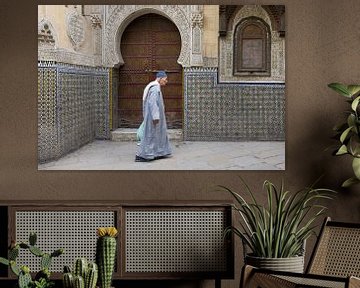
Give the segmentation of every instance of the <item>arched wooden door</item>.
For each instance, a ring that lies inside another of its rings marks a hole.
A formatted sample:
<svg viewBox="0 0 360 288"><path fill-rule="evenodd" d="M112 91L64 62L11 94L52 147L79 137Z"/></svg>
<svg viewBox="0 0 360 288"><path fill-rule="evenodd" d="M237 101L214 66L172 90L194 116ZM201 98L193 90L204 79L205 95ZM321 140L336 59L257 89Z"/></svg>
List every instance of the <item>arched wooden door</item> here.
<svg viewBox="0 0 360 288"><path fill-rule="evenodd" d="M175 24L163 16L155 14L147 14L137 18L131 22L122 35L120 47L125 64L119 68L119 92L118 105L119 127L138 128L142 121L142 97L144 88L149 82L154 80L156 71L161 70L167 71L168 77L168 84L162 88L165 106L168 128L182 128L183 111L182 80L182 68L177 62L180 53L181 45L181 41L180 34Z"/></svg>

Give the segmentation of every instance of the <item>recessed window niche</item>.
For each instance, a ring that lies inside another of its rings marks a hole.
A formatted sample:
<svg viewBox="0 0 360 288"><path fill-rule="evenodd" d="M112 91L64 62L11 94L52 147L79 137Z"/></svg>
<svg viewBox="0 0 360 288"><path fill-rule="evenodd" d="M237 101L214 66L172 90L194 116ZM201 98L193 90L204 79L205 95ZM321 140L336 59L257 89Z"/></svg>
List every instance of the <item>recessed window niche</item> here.
<svg viewBox="0 0 360 288"><path fill-rule="evenodd" d="M234 75L257 76L270 76L271 74L270 67L271 69L271 39L269 26L262 20L256 17L249 17L240 22L235 29L234 44Z"/></svg>

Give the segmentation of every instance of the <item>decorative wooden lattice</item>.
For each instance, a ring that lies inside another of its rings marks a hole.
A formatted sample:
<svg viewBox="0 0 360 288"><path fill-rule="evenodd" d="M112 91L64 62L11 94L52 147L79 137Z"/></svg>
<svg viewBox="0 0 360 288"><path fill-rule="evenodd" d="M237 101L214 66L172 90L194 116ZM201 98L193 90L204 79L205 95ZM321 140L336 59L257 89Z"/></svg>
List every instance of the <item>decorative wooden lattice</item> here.
<svg viewBox="0 0 360 288"><path fill-rule="evenodd" d="M223 233L226 223L225 215L223 211L205 211L173 210L169 211L163 210L159 211L153 210L141 210L139 211L126 211L125 218L126 223L125 232L125 252L126 250L125 272L166 272L217 272L226 271L227 266L226 257L226 251L223 237Z"/></svg>
<svg viewBox="0 0 360 288"><path fill-rule="evenodd" d="M74 260L79 257L84 257L91 261L95 261L96 241L97 237L96 232L97 227L115 226L115 211L17 211L15 215L16 226L15 235L17 242L23 241L27 243L30 232L37 232L37 246L45 252L50 253L59 248L63 248L65 253L58 257L53 259L51 267L51 272L62 272L64 265L68 265L72 267ZM29 266L31 271L40 271L40 259L27 251L21 250L17 262Z"/></svg>

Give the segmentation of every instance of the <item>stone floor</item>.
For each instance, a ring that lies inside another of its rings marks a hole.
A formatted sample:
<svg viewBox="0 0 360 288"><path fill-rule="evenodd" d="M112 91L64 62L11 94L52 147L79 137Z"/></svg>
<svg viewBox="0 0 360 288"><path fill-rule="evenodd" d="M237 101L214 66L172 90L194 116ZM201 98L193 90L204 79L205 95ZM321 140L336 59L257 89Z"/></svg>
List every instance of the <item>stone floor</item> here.
<svg viewBox="0 0 360 288"><path fill-rule="evenodd" d="M172 141L173 153L173 157L149 162L134 162L137 147L136 142L126 142L104 141L97 140L83 147L76 151L65 156L59 160L39 165L38 170L285 170L285 142L202 142L180 141Z"/></svg>

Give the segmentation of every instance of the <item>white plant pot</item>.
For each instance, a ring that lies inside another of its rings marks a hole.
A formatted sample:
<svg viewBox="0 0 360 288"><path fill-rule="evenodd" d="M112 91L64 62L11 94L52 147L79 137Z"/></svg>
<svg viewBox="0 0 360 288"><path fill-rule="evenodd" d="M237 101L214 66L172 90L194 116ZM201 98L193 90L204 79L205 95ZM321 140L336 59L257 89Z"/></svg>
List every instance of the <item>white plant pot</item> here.
<svg viewBox="0 0 360 288"><path fill-rule="evenodd" d="M304 256L298 256L286 258L269 258L257 257L249 255L245 255L245 263L252 266L260 268L273 270L277 271L281 271L294 272L303 273L304 271Z"/></svg>

